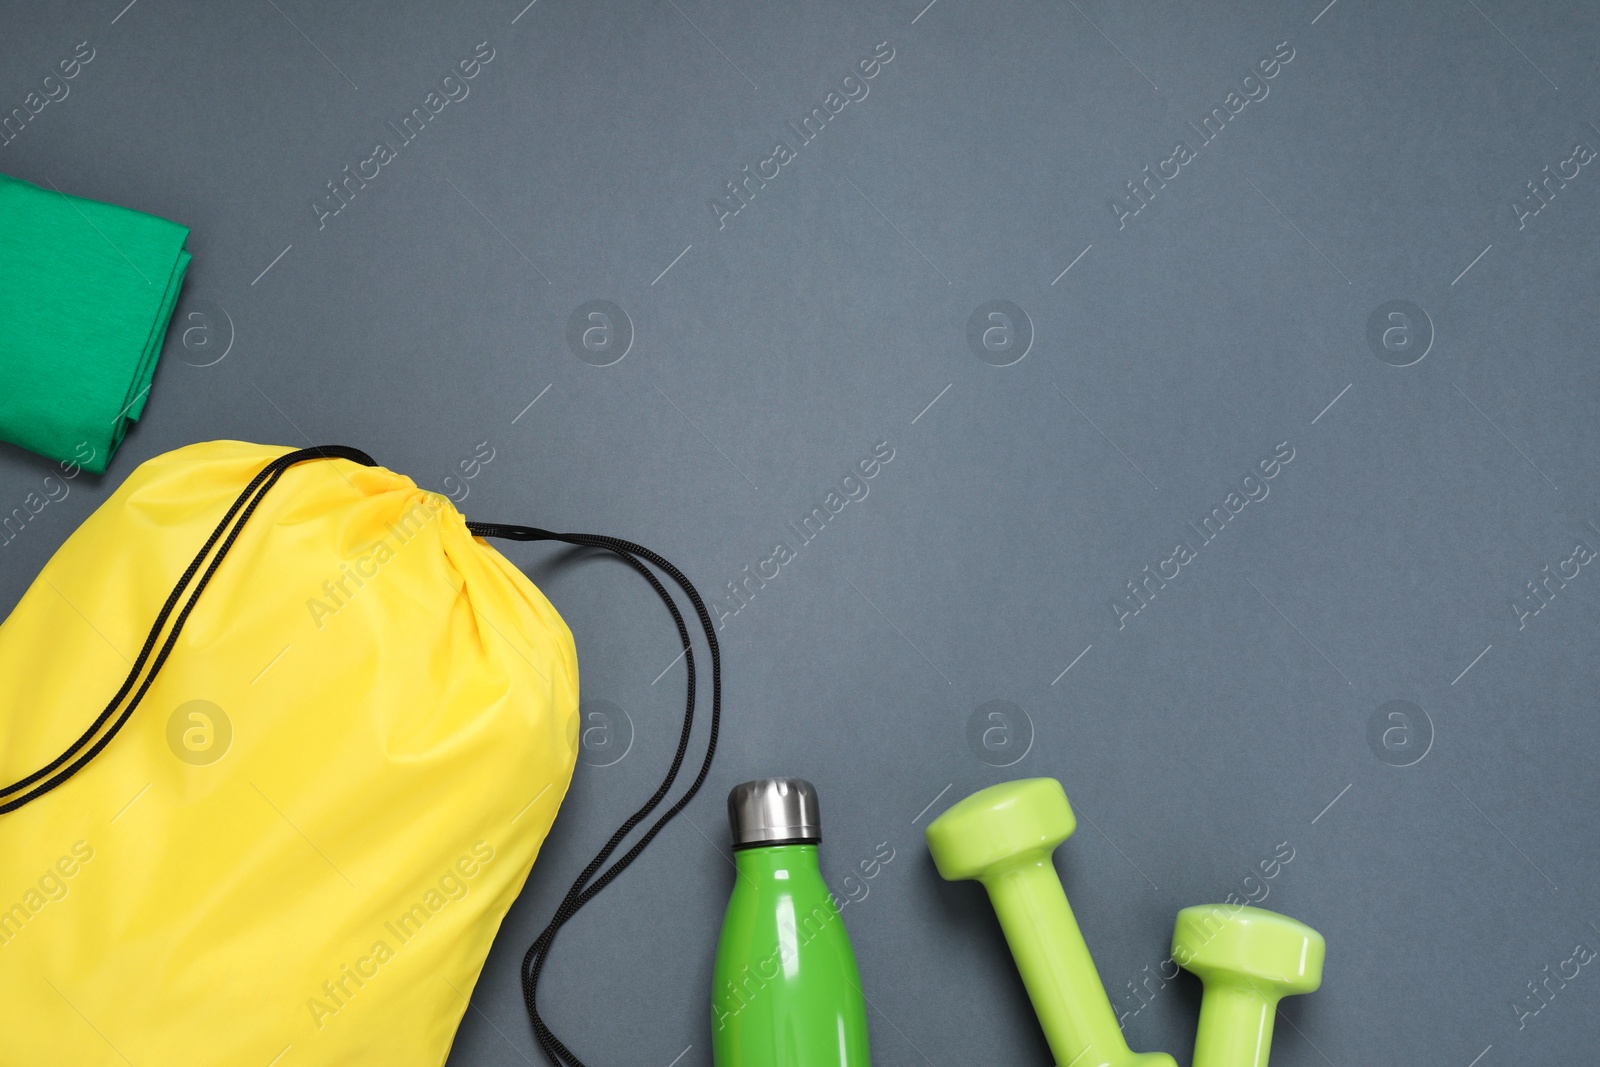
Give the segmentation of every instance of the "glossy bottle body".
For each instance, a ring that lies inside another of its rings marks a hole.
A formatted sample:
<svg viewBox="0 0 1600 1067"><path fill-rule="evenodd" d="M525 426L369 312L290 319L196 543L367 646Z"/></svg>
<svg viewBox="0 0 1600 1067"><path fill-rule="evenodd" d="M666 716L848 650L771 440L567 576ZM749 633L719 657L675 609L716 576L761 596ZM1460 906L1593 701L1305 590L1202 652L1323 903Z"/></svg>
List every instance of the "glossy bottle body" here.
<svg viewBox="0 0 1600 1067"><path fill-rule="evenodd" d="M712 1012L713 1055L716 1067L869 1067L867 1022L858 969L843 921L821 876L814 843L745 847L734 853L738 873L718 945L713 981Z"/></svg>

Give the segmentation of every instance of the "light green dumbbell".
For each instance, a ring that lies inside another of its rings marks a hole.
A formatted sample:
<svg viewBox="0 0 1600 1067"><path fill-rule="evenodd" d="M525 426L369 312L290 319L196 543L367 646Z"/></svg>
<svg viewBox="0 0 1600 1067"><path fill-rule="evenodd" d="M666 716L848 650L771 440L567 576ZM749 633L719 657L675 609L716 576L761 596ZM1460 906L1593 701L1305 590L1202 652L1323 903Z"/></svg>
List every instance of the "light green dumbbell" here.
<svg viewBox="0 0 1600 1067"><path fill-rule="evenodd" d="M1128 1047L1050 858L1054 849L1075 830L1075 819L1060 783L1047 777L1006 782L980 791L951 807L928 826L925 834L939 873L947 880L977 879L987 890L1058 1067L1176 1067L1174 1059L1163 1053L1133 1053Z"/></svg>
<svg viewBox="0 0 1600 1067"><path fill-rule="evenodd" d="M1200 977L1204 988L1193 1062L1194 1067L1267 1067L1276 1009L1281 997L1312 992L1320 985L1325 953L1325 939L1316 930L1278 913L1243 905L1220 904L1189 907L1179 912L1172 941L1172 960Z"/></svg>

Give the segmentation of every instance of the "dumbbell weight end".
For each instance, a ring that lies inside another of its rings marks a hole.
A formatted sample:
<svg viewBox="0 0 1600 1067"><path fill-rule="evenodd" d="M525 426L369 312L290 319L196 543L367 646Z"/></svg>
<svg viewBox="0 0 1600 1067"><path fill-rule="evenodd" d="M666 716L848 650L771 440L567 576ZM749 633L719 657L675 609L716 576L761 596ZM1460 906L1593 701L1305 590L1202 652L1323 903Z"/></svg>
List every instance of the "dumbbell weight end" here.
<svg viewBox="0 0 1600 1067"><path fill-rule="evenodd" d="M1246 905L1225 904L1188 907L1179 912L1172 942L1173 960L1201 978L1204 987L1193 1067L1267 1067L1277 1006L1284 996L1306 994L1320 987L1326 945L1321 933L1287 916Z"/></svg>

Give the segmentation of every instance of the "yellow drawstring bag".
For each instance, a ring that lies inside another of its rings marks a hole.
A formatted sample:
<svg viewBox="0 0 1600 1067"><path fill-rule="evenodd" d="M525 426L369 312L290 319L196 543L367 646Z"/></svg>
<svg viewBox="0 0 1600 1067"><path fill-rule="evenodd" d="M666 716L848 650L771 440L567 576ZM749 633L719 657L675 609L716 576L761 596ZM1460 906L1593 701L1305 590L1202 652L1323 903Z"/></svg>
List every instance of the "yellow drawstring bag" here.
<svg viewBox="0 0 1600 1067"><path fill-rule="evenodd" d="M443 1063L497 928L522 887L571 779L577 748L578 669L572 636L555 609L519 570L472 532L451 503L350 449L288 450L232 441L184 447L145 463L56 553L0 629L0 786L0 883L0 1065L18 1065L431 1065Z"/></svg>

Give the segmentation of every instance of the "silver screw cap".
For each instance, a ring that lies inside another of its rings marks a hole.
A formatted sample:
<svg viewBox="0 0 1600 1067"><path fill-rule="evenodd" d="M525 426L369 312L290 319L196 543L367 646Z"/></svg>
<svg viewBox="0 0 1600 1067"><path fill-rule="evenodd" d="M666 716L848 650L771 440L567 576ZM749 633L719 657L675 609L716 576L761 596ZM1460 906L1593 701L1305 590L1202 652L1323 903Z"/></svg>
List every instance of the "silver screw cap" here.
<svg viewBox="0 0 1600 1067"><path fill-rule="evenodd" d="M803 778L775 777L754 780L737 785L729 792L728 805L734 848L783 843L815 843L820 841L820 820L817 794L814 786Z"/></svg>

